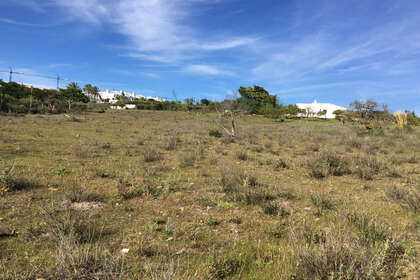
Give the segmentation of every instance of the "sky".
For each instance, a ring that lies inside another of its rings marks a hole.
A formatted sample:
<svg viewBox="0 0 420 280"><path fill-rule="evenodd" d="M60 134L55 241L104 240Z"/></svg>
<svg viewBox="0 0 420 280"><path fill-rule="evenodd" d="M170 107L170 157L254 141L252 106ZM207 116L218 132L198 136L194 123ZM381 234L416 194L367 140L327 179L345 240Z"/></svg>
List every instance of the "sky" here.
<svg viewBox="0 0 420 280"><path fill-rule="evenodd" d="M316 0L117 0L0 0L0 72L0 79L9 80L8 68L27 75L14 74L13 81L43 87L56 88L56 81L44 76L68 78L60 82L63 87L69 79L83 85L89 83L99 86L101 90L112 89L129 91L173 99L173 91L180 100L188 97L222 100L241 86L262 86L284 103L326 102L347 106L354 100L372 99L389 105L392 110L408 109L420 114L420 0Z"/></svg>

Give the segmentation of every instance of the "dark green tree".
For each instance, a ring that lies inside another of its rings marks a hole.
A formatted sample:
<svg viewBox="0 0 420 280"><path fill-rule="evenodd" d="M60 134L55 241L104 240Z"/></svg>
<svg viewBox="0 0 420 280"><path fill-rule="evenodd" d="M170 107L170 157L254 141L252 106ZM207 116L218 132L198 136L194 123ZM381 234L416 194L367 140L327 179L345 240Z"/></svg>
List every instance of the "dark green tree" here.
<svg viewBox="0 0 420 280"><path fill-rule="evenodd" d="M92 99L96 101L98 100L99 94L99 88L97 86L93 86L90 84L86 84L84 88L83 89L86 94Z"/></svg>
<svg viewBox="0 0 420 280"><path fill-rule="evenodd" d="M73 82L68 85L66 89L60 89L60 97L66 100L68 104L68 110L71 111L71 109L72 103L77 102L87 103L89 102L89 98L84 94L82 90L77 83Z"/></svg>
<svg viewBox="0 0 420 280"><path fill-rule="evenodd" d="M208 105L212 102L210 100L203 98L205 99L201 99L200 103L205 106L210 106Z"/></svg>
<svg viewBox="0 0 420 280"><path fill-rule="evenodd" d="M241 86L238 91L241 96L238 100L239 105L245 105L246 109L247 109L252 113L256 113L268 105L276 108L277 102L277 97L274 95L270 95L268 91L261 87L255 85L253 88L249 87L245 88Z"/></svg>

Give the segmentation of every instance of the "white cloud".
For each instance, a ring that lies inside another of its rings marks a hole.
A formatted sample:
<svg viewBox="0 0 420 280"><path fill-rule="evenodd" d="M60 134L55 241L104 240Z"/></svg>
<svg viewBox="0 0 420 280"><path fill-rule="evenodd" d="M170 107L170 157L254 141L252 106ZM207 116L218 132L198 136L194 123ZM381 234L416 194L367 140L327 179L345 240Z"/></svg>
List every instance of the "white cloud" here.
<svg viewBox="0 0 420 280"><path fill-rule="evenodd" d="M42 13L45 12L45 4L46 6L49 2L40 3L40 1L34 0L4 0L6 4L7 2L11 3L16 4L30 9L34 11Z"/></svg>
<svg viewBox="0 0 420 280"><path fill-rule="evenodd" d="M93 0L54 0L56 4L60 6L73 16L73 17L81 19L87 22L94 23L100 23L103 16L108 16L110 11L107 6L103 2L105 1Z"/></svg>
<svg viewBox="0 0 420 280"><path fill-rule="evenodd" d="M155 54L135 53L129 53L127 54L121 56L123 56L137 59L141 60L145 60L155 62L166 63L170 63L178 60L178 59L175 55L169 56L171 55L159 54Z"/></svg>
<svg viewBox="0 0 420 280"><path fill-rule="evenodd" d="M213 75L233 75L232 72L223 70L221 70L213 66L202 64L192 64L194 65L189 65L184 68L184 71L187 72L198 74Z"/></svg>
<svg viewBox="0 0 420 280"><path fill-rule="evenodd" d="M52 26L54 25L41 24L37 24L24 22L16 21L11 19L5 18L0 18L0 22L1 22L13 25L22 26L33 27L46 28Z"/></svg>
<svg viewBox="0 0 420 280"><path fill-rule="evenodd" d="M142 75L150 78L153 78L156 79L161 77L157 74L155 73L144 72L141 72Z"/></svg>
<svg viewBox="0 0 420 280"><path fill-rule="evenodd" d="M133 51L126 56L163 63L177 62L194 58L202 52L218 51L247 46L259 39L252 36L228 36L203 39L200 31L188 24L191 5L210 4L218 2L209 0L121 0L117 2L111 1L87 0L55 0L58 5L75 17L89 23L108 23L118 32L127 37Z"/></svg>

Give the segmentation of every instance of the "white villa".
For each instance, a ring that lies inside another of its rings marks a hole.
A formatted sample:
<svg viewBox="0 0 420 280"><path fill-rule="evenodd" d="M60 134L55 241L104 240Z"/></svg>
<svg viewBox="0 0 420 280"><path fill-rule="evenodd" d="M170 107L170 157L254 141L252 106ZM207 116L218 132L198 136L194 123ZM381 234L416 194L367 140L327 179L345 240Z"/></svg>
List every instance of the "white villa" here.
<svg viewBox="0 0 420 280"><path fill-rule="evenodd" d="M315 99L314 102L310 104L301 103L297 103L296 106L300 109L305 110L306 113L301 113L297 116L304 117L318 117L318 115L316 114L325 110L326 114L319 117L330 119L331 119L335 118L335 114L333 114L334 111L339 110L343 110L343 111L347 110L347 108L329 103L318 103Z"/></svg>
<svg viewBox="0 0 420 280"><path fill-rule="evenodd" d="M118 97L124 94L125 98L129 100L140 99L140 98L151 99L158 101L166 101L163 99L158 97L146 96L132 92L125 92L121 90L117 91L115 90L111 91L107 89L106 91L99 92L99 94L102 100L109 100L109 104L110 102L112 104L117 102L118 101Z"/></svg>

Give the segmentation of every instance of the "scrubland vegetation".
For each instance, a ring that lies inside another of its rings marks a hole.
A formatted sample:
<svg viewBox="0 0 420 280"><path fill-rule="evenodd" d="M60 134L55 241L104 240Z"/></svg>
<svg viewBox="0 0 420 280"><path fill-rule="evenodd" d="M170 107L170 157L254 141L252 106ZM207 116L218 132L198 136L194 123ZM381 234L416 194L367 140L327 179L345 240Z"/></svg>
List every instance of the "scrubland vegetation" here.
<svg viewBox="0 0 420 280"><path fill-rule="evenodd" d="M336 120L278 120L244 114L236 116L236 137L229 137L216 122L229 123L230 118L221 119L214 113L155 111L109 111L102 114L90 113L70 117L63 115L0 116L0 279L419 279L420 203L420 128L405 124L383 123L379 126L361 126L355 122L342 123Z"/></svg>

